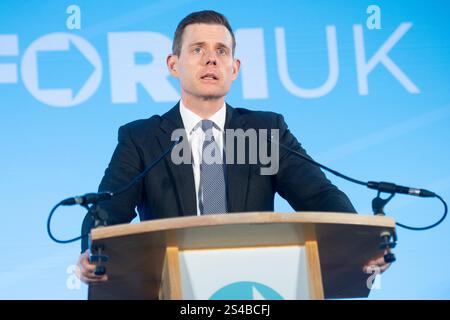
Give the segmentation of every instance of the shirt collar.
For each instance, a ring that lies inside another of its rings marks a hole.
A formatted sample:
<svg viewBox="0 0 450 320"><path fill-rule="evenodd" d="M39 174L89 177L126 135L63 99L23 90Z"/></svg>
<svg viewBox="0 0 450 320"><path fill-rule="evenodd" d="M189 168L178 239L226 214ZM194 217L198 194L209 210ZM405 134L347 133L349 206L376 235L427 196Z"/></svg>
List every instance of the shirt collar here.
<svg viewBox="0 0 450 320"><path fill-rule="evenodd" d="M193 112L189 109L183 104L182 100L180 100L179 107L180 112L184 126L189 136L202 119L202 118ZM215 127L223 132L225 123L226 115L226 107L224 102L223 106L214 114L208 119L213 121Z"/></svg>

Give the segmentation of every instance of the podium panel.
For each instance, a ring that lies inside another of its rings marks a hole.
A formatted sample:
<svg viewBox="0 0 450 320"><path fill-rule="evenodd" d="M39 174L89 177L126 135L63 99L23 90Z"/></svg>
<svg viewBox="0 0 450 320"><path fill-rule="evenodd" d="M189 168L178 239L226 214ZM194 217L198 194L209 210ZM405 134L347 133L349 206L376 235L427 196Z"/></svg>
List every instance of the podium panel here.
<svg viewBox="0 0 450 320"><path fill-rule="evenodd" d="M370 291L367 285L368 275L363 273L362 268L370 259L383 253L379 246L381 241L380 236L383 232L395 233L395 221L391 218L339 213L307 212L302 213L236 213L224 215L195 216L148 221L135 224L118 225L94 229L91 234L91 249L94 255L99 247L109 260L105 265L109 281L89 286L88 299L231 299L233 292L240 292L233 299L276 299L310 299L367 297Z"/></svg>
<svg viewBox="0 0 450 320"><path fill-rule="evenodd" d="M204 300L217 299L275 300L280 299L311 299L309 289L307 260L305 247L299 246L287 246L283 247L251 248L200 250L188 250L180 252L180 270L182 293L183 299L200 299Z"/></svg>

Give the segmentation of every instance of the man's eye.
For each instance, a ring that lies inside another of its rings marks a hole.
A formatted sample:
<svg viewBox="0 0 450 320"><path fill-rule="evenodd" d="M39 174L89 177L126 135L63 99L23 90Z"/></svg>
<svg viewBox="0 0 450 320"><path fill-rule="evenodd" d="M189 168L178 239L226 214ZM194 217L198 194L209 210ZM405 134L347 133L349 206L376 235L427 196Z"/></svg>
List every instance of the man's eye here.
<svg viewBox="0 0 450 320"><path fill-rule="evenodd" d="M226 50L222 48L221 48L219 49L218 50L218 54L221 55L226 55Z"/></svg>
<svg viewBox="0 0 450 320"><path fill-rule="evenodd" d="M197 48L194 48L193 52L194 50L194 53L200 53L201 52L201 48L199 47L195 47Z"/></svg>

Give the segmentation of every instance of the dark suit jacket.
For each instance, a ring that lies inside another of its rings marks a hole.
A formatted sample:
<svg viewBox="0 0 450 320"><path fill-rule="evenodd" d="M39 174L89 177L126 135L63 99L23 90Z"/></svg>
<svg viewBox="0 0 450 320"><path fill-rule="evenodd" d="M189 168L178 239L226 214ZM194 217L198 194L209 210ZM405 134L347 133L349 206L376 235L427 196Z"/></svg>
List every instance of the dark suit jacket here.
<svg viewBox="0 0 450 320"><path fill-rule="evenodd" d="M274 196L277 191L297 211L315 211L356 212L350 200L328 180L320 169L297 156L279 148L279 169L276 175L260 175L261 164L226 164L227 202L229 212L274 211ZM136 206L141 220L157 219L193 215L197 215L195 187L192 164L174 165L169 155L152 169L143 180L126 192L110 200L99 204L100 210L107 213L107 225L129 223L136 215L135 210ZM127 184L174 143L171 139L172 130L184 128L178 104L162 116L155 115L145 120L138 120L125 125L119 129L118 144L99 187L99 191L116 191ZM227 105L225 129L279 129L279 142L305 154L307 154L289 130L281 115L270 112L252 111ZM82 234L87 234L93 226L93 220L87 215L83 223ZM82 242L82 252L87 248L88 242L86 236Z"/></svg>

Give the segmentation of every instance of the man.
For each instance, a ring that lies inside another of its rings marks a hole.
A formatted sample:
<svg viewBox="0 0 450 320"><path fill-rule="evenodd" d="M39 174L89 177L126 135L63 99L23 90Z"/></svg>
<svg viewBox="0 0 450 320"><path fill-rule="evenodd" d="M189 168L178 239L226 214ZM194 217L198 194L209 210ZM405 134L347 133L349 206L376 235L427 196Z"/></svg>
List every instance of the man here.
<svg viewBox="0 0 450 320"><path fill-rule="evenodd" d="M273 211L275 192L279 193L297 211L328 211L357 213L347 196L330 183L320 169L284 149L279 151L278 171L273 174L261 175L261 164L204 164L205 146L217 146L216 151L225 149L224 133L226 129L278 130L280 142L301 153L306 153L288 129L281 115L269 112L260 112L231 107L224 100L233 82L238 76L240 61L234 58L235 38L227 19L215 11L203 11L190 14L181 21L176 30L171 54L167 58L167 65L171 75L179 79L181 87L181 101L164 115L129 123L119 129L118 144L99 187L99 191L115 191L126 185L173 144L172 132L183 127L192 151L192 163L175 164L169 155L155 167L151 173L125 193L99 205L100 210L107 213L107 225L130 222L135 216L136 206L141 220L192 215L254 211ZM83 239L79 264L81 281L92 283L107 280L107 275L99 276L94 275L95 265L88 263L87 239ZM95 224L88 215L83 224L83 234L87 233ZM369 263L381 266L381 272L388 267L380 257Z"/></svg>

